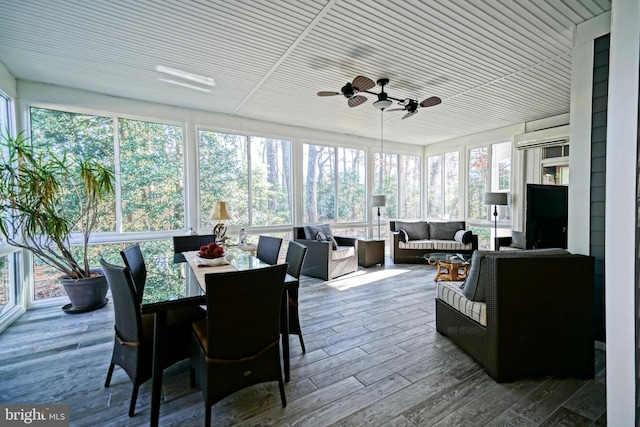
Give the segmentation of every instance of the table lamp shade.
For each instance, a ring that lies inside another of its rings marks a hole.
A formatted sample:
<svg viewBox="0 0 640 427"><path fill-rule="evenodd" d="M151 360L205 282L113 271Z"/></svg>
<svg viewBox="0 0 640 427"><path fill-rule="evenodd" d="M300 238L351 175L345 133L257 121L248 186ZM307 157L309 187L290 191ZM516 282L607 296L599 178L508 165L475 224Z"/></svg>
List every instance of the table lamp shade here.
<svg viewBox="0 0 640 427"><path fill-rule="evenodd" d="M508 193L500 192L488 192L485 194L484 205L508 205Z"/></svg>
<svg viewBox="0 0 640 427"><path fill-rule="evenodd" d="M386 206L386 195L372 195L371 198L371 207L382 207Z"/></svg>
<svg viewBox="0 0 640 427"><path fill-rule="evenodd" d="M215 220L227 220L231 218L227 212L226 206L226 202L216 202L213 209L211 214L210 219Z"/></svg>

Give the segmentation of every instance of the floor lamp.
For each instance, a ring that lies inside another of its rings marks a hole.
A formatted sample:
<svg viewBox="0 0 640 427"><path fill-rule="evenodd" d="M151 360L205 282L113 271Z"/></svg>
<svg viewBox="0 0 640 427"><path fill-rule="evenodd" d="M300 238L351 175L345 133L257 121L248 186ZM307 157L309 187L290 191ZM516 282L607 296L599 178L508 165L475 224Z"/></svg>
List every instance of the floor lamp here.
<svg viewBox="0 0 640 427"><path fill-rule="evenodd" d="M382 207L386 206L386 195L372 195L371 198L371 207L377 207L378 227L378 239L382 238L381 237L380 220L381 213L380 212L380 207Z"/></svg>
<svg viewBox="0 0 640 427"><path fill-rule="evenodd" d="M508 205L508 193L500 192L488 192L485 194L484 205L494 205L494 210L493 214L494 218L494 246L495 244L495 240L497 237L497 221L498 213L497 206Z"/></svg>

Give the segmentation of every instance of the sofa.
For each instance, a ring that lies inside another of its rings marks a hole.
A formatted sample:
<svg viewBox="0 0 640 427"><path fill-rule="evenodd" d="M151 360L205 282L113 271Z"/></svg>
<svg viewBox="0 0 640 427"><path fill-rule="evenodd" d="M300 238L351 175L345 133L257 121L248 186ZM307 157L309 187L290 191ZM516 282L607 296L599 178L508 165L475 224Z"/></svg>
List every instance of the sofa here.
<svg viewBox="0 0 640 427"><path fill-rule="evenodd" d="M522 231L518 231L512 230L511 236L497 237L495 239L495 251L515 251L527 249L526 244L526 232Z"/></svg>
<svg viewBox="0 0 640 427"><path fill-rule="evenodd" d="M467 277L461 288L459 282L438 282L436 302L436 331L446 336L480 363L491 377L498 382L513 380L520 377L554 375L565 377L594 378L594 257L573 255L562 249L543 249L512 252L477 251L473 254Z"/></svg>
<svg viewBox="0 0 640 427"><path fill-rule="evenodd" d="M391 251L391 258L394 263L426 263L423 255L436 252L451 253L459 253L471 255L478 247L478 236L465 229L465 221L389 221L392 238Z"/></svg>
<svg viewBox="0 0 640 427"><path fill-rule="evenodd" d="M302 267L301 273L308 276L329 280L358 270L358 242L356 237L335 236L327 223L293 228L293 240L307 247L308 251Z"/></svg>

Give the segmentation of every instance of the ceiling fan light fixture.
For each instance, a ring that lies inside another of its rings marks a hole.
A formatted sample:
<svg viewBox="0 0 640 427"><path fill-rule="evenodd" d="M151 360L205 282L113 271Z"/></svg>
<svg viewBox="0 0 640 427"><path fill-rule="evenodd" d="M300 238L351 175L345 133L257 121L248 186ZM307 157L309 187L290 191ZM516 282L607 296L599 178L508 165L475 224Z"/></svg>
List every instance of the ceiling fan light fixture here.
<svg viewBox="0 0 640 427"><path fill-rule="evenodd" d="M383 99L375 102L373 104L374 107L380 110L384 110L392 105L392 101L387 99Z"/></svg>

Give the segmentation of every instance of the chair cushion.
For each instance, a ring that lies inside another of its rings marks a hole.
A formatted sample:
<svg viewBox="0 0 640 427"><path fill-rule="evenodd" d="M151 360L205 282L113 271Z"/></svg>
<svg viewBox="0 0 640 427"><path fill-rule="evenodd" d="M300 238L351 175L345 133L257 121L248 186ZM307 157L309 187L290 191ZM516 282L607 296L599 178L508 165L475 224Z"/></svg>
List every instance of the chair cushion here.
<svg viewBox="0 0 640 427"><path fill-rule="evenodd" d="M454 237L457 231L465 228L465 225L463 221L448 221L444 222L429 222L429 238L433 240L454 240Z"/></svg>
<svg viewBox="0 0 640 427"><path fill-rule="evenodd" d="M332 260L336 260L343 259L355 256L356 255L355 251L355 247L351 246L338 246L336 250L332 251L331 254Z"/></svg>
<svg viewBox="0 0 640 427"><path fill-rule="evenodd" d="M430 238L429 233L429 223L425 221L414 221L412 222L396 221L396 229L400 230L404 230L407 235L408 239L406 240L424 240Z"/></svg>
<svg viewBox="0 0 640 427"><path fill-rule="evenodd" d="M202 319L197 321L192 324L192 329L206 354L208 349L207 342L207 319Z"/></svg>
<svg viewBox="0 0 640 427"><path fill-rule="evenodd" d="M467 277L463 286L463 295L470 300L483 302L486 301L485 295L486 279L485 277L486 265L485 255L493 255L507 258L524 258L533 256L570 255L567 250L556 248L505 252L493 251L487 251L477 250L473 252L471 263L468 270Z"/></svg>
<svg viewBox="0 0 640 427"><path fill-rule="evenodd" d="M464 295L459 285L455 282L445 282L438 282L437 292L438 298L465 315L484 326L487 324L486 315L486 303L469 300Z"/></svg>
<svg viewBox="0 0 640 427"><path fill-rule="evenodd" d="M310 240L324 241L328 241L332 243L333 249L336 250L338 245L334 237L331 229L329 224L320 224L314 225L304 226L305 239Z"/></svg>

